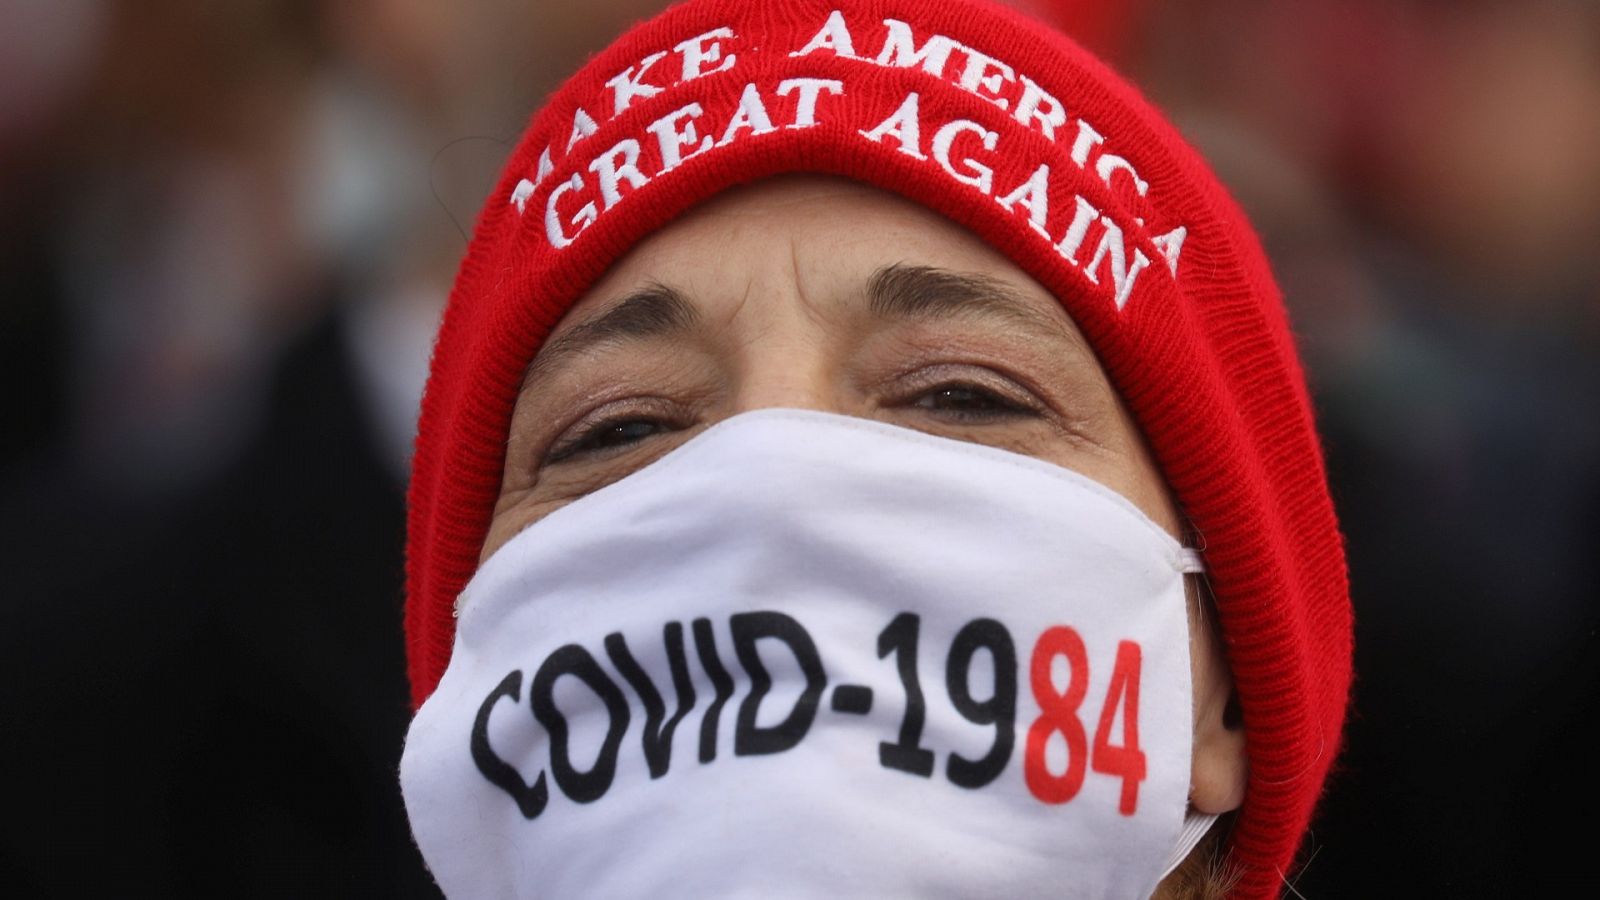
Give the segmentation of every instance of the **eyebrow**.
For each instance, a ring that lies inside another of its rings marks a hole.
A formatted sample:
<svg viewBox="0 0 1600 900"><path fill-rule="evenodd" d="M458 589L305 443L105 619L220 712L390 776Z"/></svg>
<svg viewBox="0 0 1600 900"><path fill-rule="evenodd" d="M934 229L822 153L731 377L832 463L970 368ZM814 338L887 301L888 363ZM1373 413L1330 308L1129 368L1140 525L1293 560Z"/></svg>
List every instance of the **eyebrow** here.
<svg viewBox="0 0 1600 900"><path fill-rule="evenodd" d="M894 264L874 270L866 285L867 313L882 319L1002 319L1026 331L1046 331L1086 349L1082 338L1073 330L1033 305L1002 280L978 273L954 271L930 266ZM551 340L529 365L522 383L524 388L556 369L562 362L607 345L680 335L697 327L702 319L697 308L676 289L653 281L627 295L614 306Z"/></svg>
<svg viewBox="0 0 1600 900"><path fill-rule="evenodd" d="M868 310L874 316L893 319L999 318L1028 331L1046 331L1082 346L1082 339L1062 322L1042 311L1002 280L978 273L960 272L927 266L895 264L876 270L867 283Z"/></svg>
<svg viewBox="0 0 1600 900"><path fill-rule="evenodd" d="M548 343L530 364L523 380L525 386L555 368L563 360L586 353L608 344L676 335L694 329L700 321L699 311L678 291L660 283L653 282L630 293L610 309L576 326Z"/></svg>

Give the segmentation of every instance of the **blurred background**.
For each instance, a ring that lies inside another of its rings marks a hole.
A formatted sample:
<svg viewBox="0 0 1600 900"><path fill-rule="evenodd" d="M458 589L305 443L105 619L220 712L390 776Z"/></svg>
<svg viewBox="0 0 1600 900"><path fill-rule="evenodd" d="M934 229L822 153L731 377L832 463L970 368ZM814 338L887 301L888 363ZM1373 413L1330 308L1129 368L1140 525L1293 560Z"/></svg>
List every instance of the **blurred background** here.
<svg viewBox="0 0 1600 900"><path fill-rule="evenodd" d="M8 896L435 896L405 826L394 773L408 716L400 629L403 481L432 332L476 211L528 116L566 72L660 2L634 0L0 0L0 725L0 889ZM1525 895L1592 885L1600 648L1600 3L1572 0L1015 0L1099 50L1143 87L1205 153L1259 225L1287 296L1313 384L1348 546L1357 619L1357 685L1347 748L1290 891L1304 897Z"/></svg>

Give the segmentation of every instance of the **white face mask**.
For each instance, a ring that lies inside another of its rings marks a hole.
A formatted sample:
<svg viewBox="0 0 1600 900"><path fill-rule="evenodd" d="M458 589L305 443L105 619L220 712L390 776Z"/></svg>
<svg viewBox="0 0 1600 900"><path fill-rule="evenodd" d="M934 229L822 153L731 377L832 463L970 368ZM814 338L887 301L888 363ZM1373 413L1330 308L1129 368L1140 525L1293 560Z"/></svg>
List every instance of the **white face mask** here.
<svg viewBox="0 0 1600 900"><path fill-rule="evenodd" d="M1032 458L850 417L769 409L730 418L631 476L560 509L516 536L484 564L463 593L452 660L440 684L413 721L400 768L403 791L416 841L439 884L451 898L1000 897L1144 898L1203 833L1210 817L1186 816L1191 746L1191 679L1183 573L1199 568L1193 556L1121 496L1079 474Z"/></svg>

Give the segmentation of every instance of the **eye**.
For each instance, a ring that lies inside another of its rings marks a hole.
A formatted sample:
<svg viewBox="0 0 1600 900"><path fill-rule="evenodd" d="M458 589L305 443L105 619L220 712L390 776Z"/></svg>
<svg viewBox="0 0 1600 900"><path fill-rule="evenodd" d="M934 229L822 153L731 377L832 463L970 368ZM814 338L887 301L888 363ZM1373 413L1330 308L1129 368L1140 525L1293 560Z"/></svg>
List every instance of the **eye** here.
<svg viewBox="0 0 1600 900"><path fill-rule="evenodd" d="M1026 409L985 388L969 384L954 383L940 386L919 396L912 405L928 410L976 415L989 415L1023 413Z"/></svg>
<svg viewBox="0 0 1600 900"><path fill-rule="evenodd" d="M1020 388L1012 386L999 376L991 378L968 377L966 372L960 378L952 378L947 374L925 387L917 387L907 398L903 405L949 421L975 424L1038 416L1039 404Z"/></svg>
<svg viewBox="0 0 1600 900"><path fill-rule="evenodd" d="M578 428L573 436L556 442L545 458L546 465L580 457L599 457L618 452L658 434L676 430L677 426L661 419L637 415L631 415L605 419L588 426Z"/></svg>

